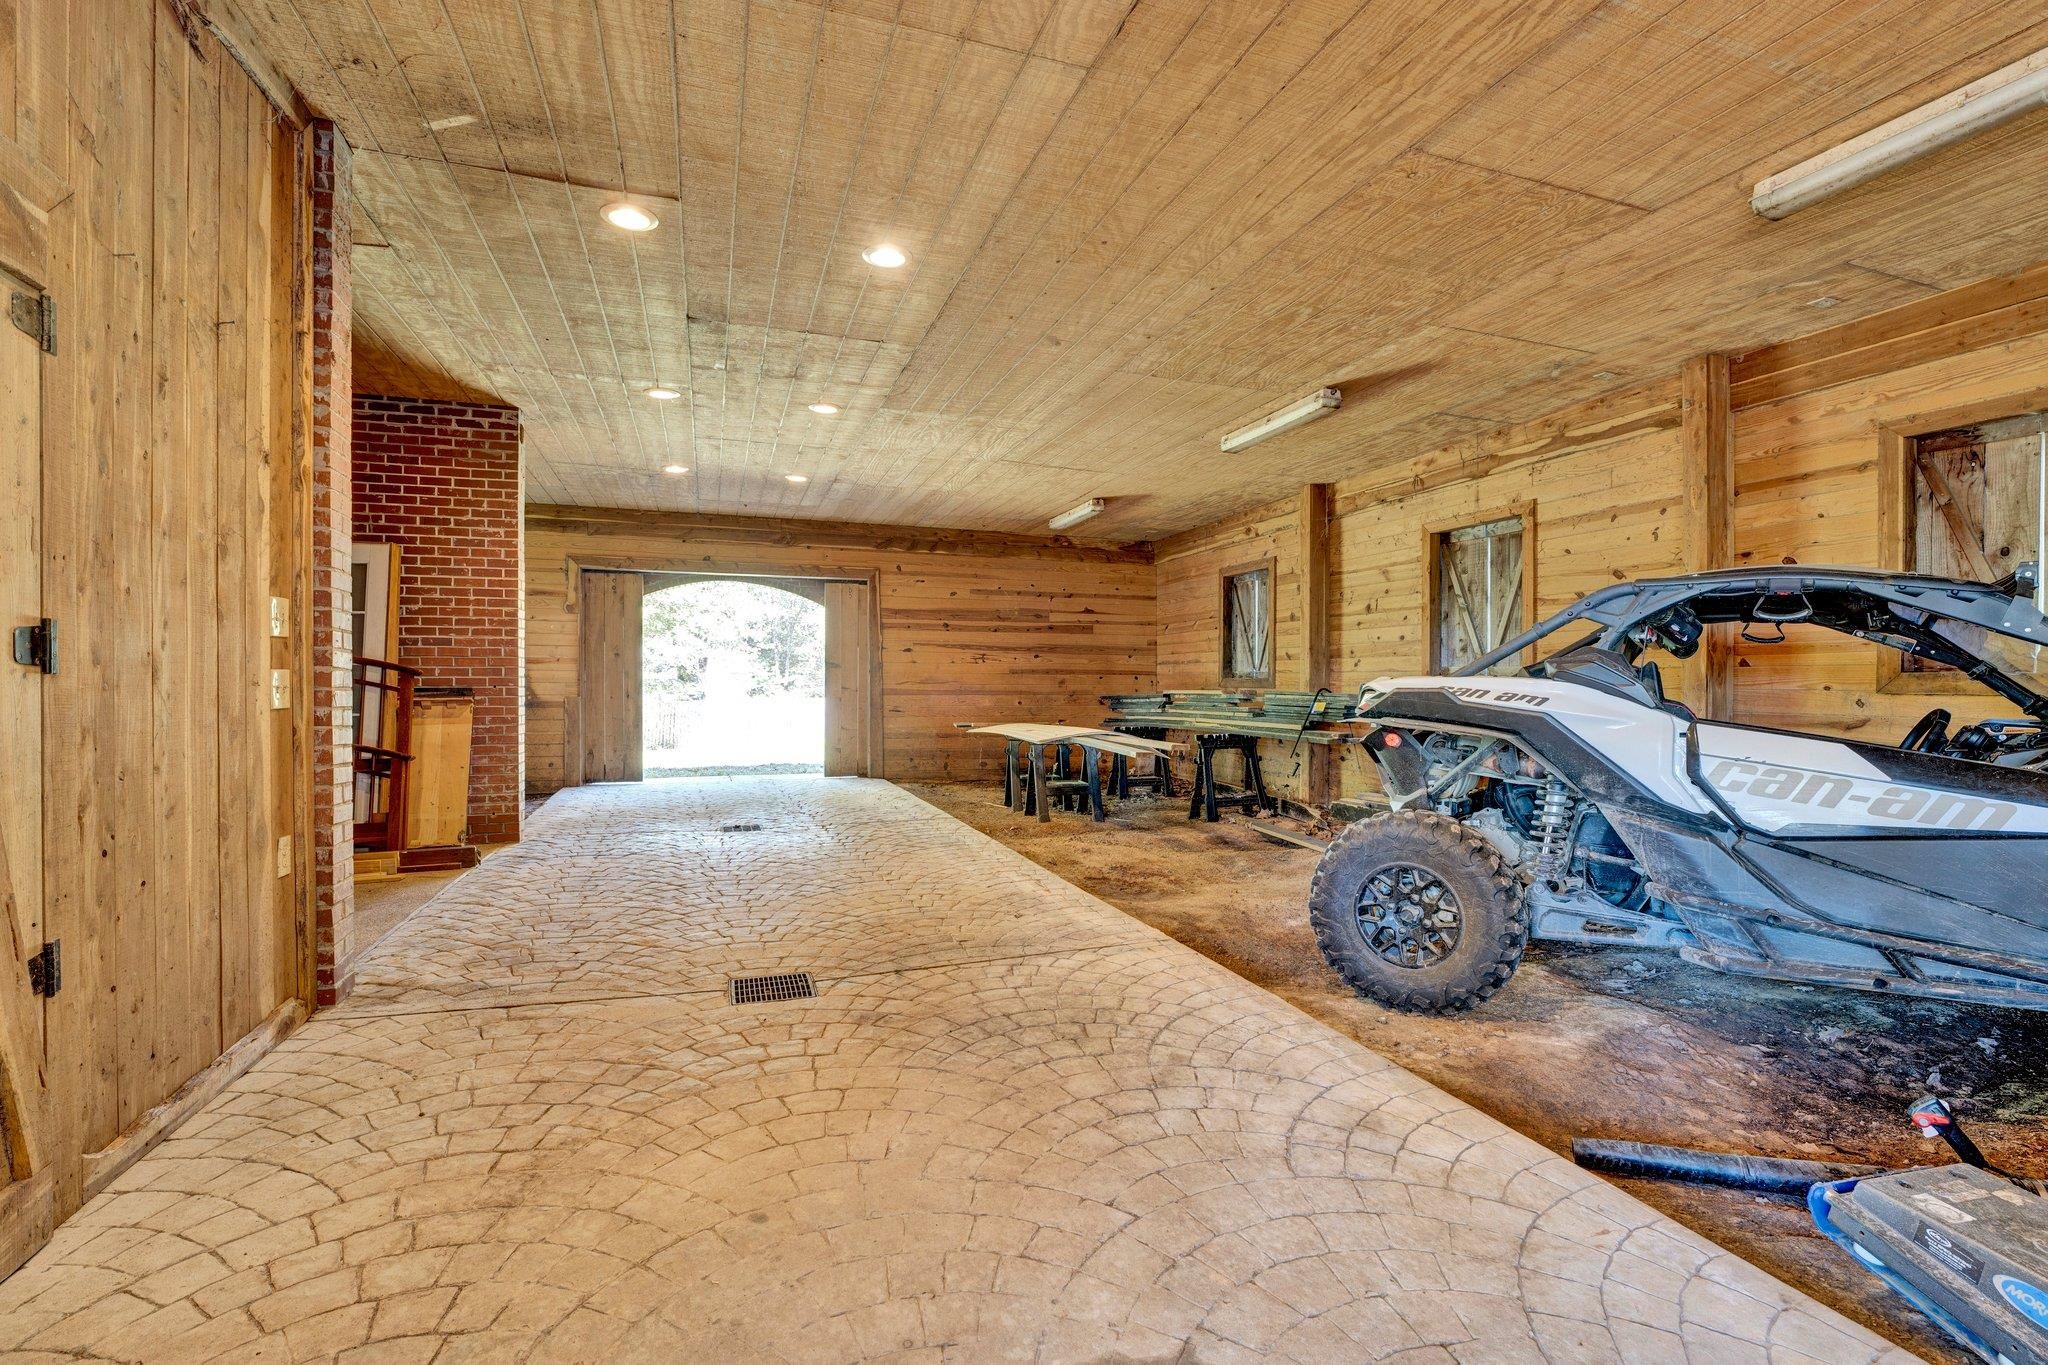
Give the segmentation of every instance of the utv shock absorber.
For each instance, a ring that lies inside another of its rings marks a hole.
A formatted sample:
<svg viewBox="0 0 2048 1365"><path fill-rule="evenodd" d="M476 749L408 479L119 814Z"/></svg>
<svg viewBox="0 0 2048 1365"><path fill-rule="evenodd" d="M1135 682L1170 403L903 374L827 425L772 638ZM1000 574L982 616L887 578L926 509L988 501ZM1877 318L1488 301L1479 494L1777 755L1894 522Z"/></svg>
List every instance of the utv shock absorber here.
<svg viewBox="0 0 2048 1365"><path fill-rule="evenodd" d="M1579 802L1571 789L1560 779L1553 775L1547 777L1535 811L1535 829L1538 845L1532 864L1533 879L1540 885L1552 885L1561 879L1567 862Z"/></svg>

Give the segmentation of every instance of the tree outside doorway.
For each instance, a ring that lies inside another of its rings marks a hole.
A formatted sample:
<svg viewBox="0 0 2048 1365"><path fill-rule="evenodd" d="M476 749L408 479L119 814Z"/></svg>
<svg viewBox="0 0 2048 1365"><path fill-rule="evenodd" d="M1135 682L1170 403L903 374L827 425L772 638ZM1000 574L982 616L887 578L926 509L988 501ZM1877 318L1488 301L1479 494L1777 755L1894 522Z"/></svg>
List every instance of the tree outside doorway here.
<svg viewBox="0 0 2048 1365"><path fill-rule="evenodd" d="M824 720L824 606L790 591L753 582L714 580L679 585L647 594L642 608L642 686L644 773L648 777L817 773L823 772Z"/></svg>

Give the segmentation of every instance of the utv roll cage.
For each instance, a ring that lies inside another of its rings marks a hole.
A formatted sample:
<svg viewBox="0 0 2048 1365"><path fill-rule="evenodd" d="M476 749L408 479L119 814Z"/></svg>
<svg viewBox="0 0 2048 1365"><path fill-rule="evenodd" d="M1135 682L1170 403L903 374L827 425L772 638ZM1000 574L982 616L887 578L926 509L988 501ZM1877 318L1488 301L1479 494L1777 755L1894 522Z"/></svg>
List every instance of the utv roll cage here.
<svg viewBox="0 0 2048 1365"><path fill-rule="evenodd" d="M1732 622L1770 627L1812 623L1959 670L2041 721L2048 722L2048 697L1939 631L1939 623L1953 620L2048 650L2048 619L2031 600L2037 586L2037 565L2025 564L1996 584L1853 569L1784 567L1761 571L1735 569L1622 583L1594 592L1455 671L1454 676L1475 676L1487 672L1574 622L1589 622L1596 631L1557 655L1589 648L1617 654L1632 664L1650 644L1658 644L1681 658L1693 653L1704 625ZM1522 671L1542 677L1548 659Z"/></svg>

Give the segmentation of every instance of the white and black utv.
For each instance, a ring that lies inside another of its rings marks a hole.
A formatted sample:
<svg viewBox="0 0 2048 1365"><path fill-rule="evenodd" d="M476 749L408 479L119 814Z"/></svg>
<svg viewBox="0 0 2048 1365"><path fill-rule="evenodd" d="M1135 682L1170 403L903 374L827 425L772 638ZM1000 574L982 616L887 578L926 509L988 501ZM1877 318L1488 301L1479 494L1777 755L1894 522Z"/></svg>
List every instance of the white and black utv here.
<svg viewBox="0 0 2048 1365"><path fill-rule="evenodd" d="M1311 918L1325 957L1354 989L1391 1007L1428 1013L1468 1009L1509 980L1530 938L1678 951L1687 961L1732 972L1903 994L2048 1009L2048 621L2031 600L2033 566L1996 585L1853 570L1793 568L1722 572L1621 584L1592 594L1449 676L1385 678L1362 687L1356 710L1392 810L1349 826L1322 857L1311 891ZM2000 697L2019 715L1950 729L1950 713L1933 709L1895 746L1701 720L1665 695L1652 649L1688 658L1709 628L1732 622L1756 645L1785 640L1785 627L1826 628L1951 669ZM1509 677L1490 673L1575 622L1592 633Z"/></svg>

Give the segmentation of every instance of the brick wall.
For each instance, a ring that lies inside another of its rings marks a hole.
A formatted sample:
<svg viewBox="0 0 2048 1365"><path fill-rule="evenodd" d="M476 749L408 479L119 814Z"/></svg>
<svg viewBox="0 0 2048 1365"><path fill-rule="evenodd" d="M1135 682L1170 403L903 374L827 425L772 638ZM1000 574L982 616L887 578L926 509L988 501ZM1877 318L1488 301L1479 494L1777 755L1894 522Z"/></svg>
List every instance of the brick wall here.
<svg viewBox="0 0 2048 1365"><path fill-rule="evenodd" d="M312 948L315 1003L331 1006L348 993L353 965L353 759L350 528L350 420L345 406L351 390L351 228L346 207L351 166L349 145L330 121L315 119L310 130L311 334L312 576L311 585L312 709L314 778L311 833L314 880L314 927Z"/></svg>
<svg viewBox="0 0 2048 1365"><path fill-rule="evenodd" d="M400 546L400 662L423 670L419 685L470 687L475 696L468 834L474 844L510 842L519 838L522 706L522 562L523 528L518 411L509 407L357 394L353 403L354 534L357 540L393 542Z"/></svg>

